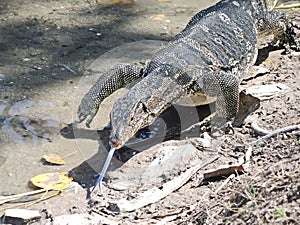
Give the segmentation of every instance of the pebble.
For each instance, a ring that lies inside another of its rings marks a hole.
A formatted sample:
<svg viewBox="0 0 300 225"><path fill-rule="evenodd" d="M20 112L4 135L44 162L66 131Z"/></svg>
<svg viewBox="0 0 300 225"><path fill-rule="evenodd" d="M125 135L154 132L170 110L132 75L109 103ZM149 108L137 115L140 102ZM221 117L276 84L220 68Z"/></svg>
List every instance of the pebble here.
<svg viewBox="0 0 300 225"><path fill-rule="evenodd" d="M0 81L4 80L5 79L7 75L3 74L0 74Z"/></svg>
<svg viewBox="0 0 300 225"><path fill-rule="evenodd" d="M42 70L42 67L38 66L33 66L32 68L36 70Z"/></svg>
<svg viewBox="0 0 300 225"><path fill-rule="evenodd" d="M25 58L24 57L23 62L27 62L31 60L29 58Z"/></svg>

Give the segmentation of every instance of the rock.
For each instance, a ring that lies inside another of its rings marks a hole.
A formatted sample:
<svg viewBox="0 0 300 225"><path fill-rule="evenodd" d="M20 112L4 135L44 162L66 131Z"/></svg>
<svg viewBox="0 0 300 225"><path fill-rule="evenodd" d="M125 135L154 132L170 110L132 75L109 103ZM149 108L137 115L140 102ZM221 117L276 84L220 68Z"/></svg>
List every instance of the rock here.
<svg viewBox="0 0 300 225"><path fill-rule="evenodd" d="M0 74L0 81L4 80L7 76L8 75L2 74Z"/></svg>
<svg viewBox="0 0 300 225"><path fill-rule="evenodd" d="M19 209L7 209L4 213L3 219L5 223L20 224L24 224L30 222L37 221L41 219L41 216L38 210Z"/></svg>
<svg viewBox="0 0 300 225"><path fill-rule="evenodd" d="M99 220L96 219L87 214L74 214L72 215L64 215L58 216L53 218L53 222L48 223L45 225L64 225L75 224L88 225L95 224L99 224ZM106 223L109 224L113 224L111 223Z"/></svg>

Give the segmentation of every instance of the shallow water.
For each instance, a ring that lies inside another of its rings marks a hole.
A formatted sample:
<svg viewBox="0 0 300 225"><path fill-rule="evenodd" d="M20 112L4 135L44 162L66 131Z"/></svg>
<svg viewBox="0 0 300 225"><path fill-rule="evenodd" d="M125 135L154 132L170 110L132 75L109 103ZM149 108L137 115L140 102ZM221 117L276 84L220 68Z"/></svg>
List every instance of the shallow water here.
<svg viewBox="0 0 300 225"><path fill-rule="evenodd" d="M33 98L27 98L23 100L14 102L0 101L0 144L1 148L0 155L0 189L2 194L12 194L30 190L27 185L30 178L41 173L72 170L72 174L82 185L92 185L103 165L107 156L109 128L105 128L109 121L109 113L114 102L125 90L117 92L103 102L96 117L90 129L86 128L84 124L74 125L68 125L76 119L76 110L82 97L100 74L90 72L95 71L99 72L102 63L106 65L113 62L109 57L117 57L123 62L143 60L147 58L164 43L157 41L143 41L125 45L110 51L95 61L87 71L87 76L83 76L76 87L73 83L63 86L48 87L46 91ZM141 130L129 141L125 147L115 153L115 157L124 162L137 153L154 145L177 135L180 140L180 132L199 120L197 109L192 106L183 106L177 105L169 109L150 126ZM44 165L41 161L42 155L55 153L65 158L67 165L59 166ZM108 169L113 170L123 164L114 158ZM128 58L117 55L123 54L125 48ZM87 165L90 169L87 176ZM135 52L140 48L139 55Z"/></svg>
<svg viewBox="0 0 300 225"><path fill-rule="evenodd" d="M63 125L57 117L53 115L40 114L36 109L45 107L45 103L50 108L51 102L41 102L30 99L27 99L13 103L1 102L0 138L0 167L0 188L1 194L10 194L22 192L28 190L27 183L31 177L43 172L59 170L61 168L47 167L42 164L40 160L42 155L50 153L59 153L61 156L67 154L67 151L62 151L58 148L55 148L53 143L56 143L59 138L59 132Z"/></svg>
<svg viewBox="0 0 300 225"><path fill-rule="evenodd" d="M27 184L30 178L41 173L60 171L68 171L96 155L91 161L87 161L92 170L90 175L95 177L102 167L106 158L107 152L107 144L103 144L106 140L109 133L105 130L100 137L98 131L103 129L108 123L109 113L113 103L119 96L121 92L116 93L108 99L104 101L95 120L92 124L91 129L86 128L84 124L76 125L72 131L72 137L63 134L61 130L76 119L76 110L83 96L99 75L94 73L90 77L91 71L95 71L99 68L104 70L105 66L110 67L119 61L112 62L112 57L120 58L120 62L128 61L132 61L132 52L136 50L136 44L123 46L105 54L98 59L87 70L87 75L76 82L46 87L43 92L31 98L25 98L19 101L14 101L4 100L0 101L0 194L5 195L14 194L30 190ZM68 164L61 166L44 165L41 161L42 155L52 153L56 153L63 157ZM152 42L156 45L148 47L137 56L141 61L153 53L153 49L157 50L161 43ZM109 169L114 169L122 164L115 159L113 159ZM124 54L121 49L125 47L127 54L121 58L117 54ZM145 46L141 43L140 47Z"/></svg>
<svg viewBox="0 0 300 225"><path fill-rule="evenodd" d="M27 184L30 178L41 173L60 171L68 171L79 167L86 161L92 169L91 176L95 180L98 172L100 172L107 155L107 144L105 139L109 132L103 128L107 125L110 111L113 103L124 91L117 93L103 103L97 116L92 124L91 129L87 129L83 124L77 126L72 138L61 135L60 130L65 127L76 119L76 110L84 94L98 77L100 72L120 62L133 62L137 63L144 62L164 43L157 41L145 41L148 43L129 44L115 49L101 56L93 62L81 79L75 77L70 81L58 79L56 83L47 84L31 95L17 100L13 96L6 96L0 100L0 195L14 194L30 190ZM167 121L162 117L151 126L138 133L135 139L130 140L127 146L134 150L126 154L126 149L117 156L124 161L136 153L136 150L142 150L165 139L170 129L176 129L176 120L171 116L165 116L170 119ZM57 153L67 161L67 165L59 166L44 165L41 161L42 155L51 153ZM1 73L0 80L0 91L4 92L14 87L14 83L5 82L10 76ZM212 4L217 1L192 1L196 9ZM170 2L178 10L178 14L182 13L181 9L186 7L185 1ZM120 161L113 159L108 170L113 170L121 165ZM155 12L157 6L147 2L144 4L150 4ZM177 25L169 24L169 27L177 29ZM87 172L81 171L84 177ZM168 123L174 124L169 127ZM171 15L176 14L172 11Z"/></svg>

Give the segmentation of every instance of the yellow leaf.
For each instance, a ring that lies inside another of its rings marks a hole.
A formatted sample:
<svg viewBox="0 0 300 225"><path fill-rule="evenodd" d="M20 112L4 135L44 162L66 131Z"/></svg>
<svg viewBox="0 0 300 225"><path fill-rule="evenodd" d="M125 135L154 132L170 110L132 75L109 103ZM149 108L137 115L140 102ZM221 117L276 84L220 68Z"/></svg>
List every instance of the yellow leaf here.
<svg viewBox="0 0 300 225"><path fill-rule="evenodd" d="M67 172L55 172L51 173L47 173L38 175L30 179L30 182L36 187L42 188L50 190L63 190L66 186L67 188L68 184L74 179L72 177L68 177Z"/></svg>
<svg viewBox="0 0 300 225"><path fill-rule="evenodd" d="M56 154L46 154L48 155L43 155L43 157L42 157L46 162L54 164L61 165L66 164L66 162L61 158L62 157Z"/></svg>

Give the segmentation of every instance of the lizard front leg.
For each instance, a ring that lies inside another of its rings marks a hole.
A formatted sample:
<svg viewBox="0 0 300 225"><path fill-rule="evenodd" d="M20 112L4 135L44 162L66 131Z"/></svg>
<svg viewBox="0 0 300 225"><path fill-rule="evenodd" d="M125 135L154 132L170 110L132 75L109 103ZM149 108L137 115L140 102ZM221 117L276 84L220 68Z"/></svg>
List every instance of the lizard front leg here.
<svg viewBox="0 0 300 225"><path fill-rule="evenodd" d="M212 72L216 74L209 74L206 76L202 76L202 81L198 81L198 84L204 93L209 96L217 96L216 105L216 112L212 119L211 125L213 129L219 129L224 130L229 122L233 122L232 121L238 110L239 104L239 79L236 75L229 72Z"/></svg>
<svg viewBox="0 0 300 225"><path fill-rule="evenodd" d="M101 76L85 95L81 102L77 112L78 118L76 122L80 123L86 119L86 126L89 127L93 119L98 111L101 102L115 91L121 88L126 86L144 76L143 68L134 65L128 64L120 64L101 75Z"/></svg>

